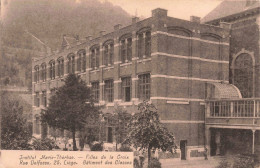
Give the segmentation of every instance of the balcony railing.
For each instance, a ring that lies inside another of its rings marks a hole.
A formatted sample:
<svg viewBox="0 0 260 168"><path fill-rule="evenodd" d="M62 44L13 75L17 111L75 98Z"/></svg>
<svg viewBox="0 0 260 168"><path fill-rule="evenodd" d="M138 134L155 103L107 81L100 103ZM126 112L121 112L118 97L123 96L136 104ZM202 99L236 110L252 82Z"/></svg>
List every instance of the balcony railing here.
<svg viewBox="0 0 260 168"><path fill-rule="evenodd" d="M232 117L236 118L245 117L260 117L260 99L246 98L245 99L227 100L210 100L206 102L207 111L206 116L207 117Z"/></svg>

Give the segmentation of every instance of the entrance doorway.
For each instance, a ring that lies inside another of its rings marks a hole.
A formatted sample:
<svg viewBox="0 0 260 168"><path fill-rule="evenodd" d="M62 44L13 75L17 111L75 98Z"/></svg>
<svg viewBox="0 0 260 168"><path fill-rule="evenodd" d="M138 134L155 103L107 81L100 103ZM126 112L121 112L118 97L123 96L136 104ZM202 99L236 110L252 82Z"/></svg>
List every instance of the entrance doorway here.
<svg viewBox="0 0 260 168"><path fill-rule="evenodd" d="M112 128L113 127L108 127L108 134L107 141L108 143L112 143L113 141Z"/></svg>
<svg viewBox="0 0 260 168"><path fill-rule="evenodd" d="M186 152L187 140L181 140L180 143L181 156L181 160L186 160Z"/></svg>

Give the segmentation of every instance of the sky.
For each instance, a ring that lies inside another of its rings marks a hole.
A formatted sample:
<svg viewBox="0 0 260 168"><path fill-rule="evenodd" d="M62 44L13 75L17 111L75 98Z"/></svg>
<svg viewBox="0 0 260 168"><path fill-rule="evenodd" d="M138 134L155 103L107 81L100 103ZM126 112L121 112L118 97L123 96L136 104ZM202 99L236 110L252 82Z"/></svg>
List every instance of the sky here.
<svg viewBox="0 0 260 168"><path fill-rule="evenodd" d="M151 16L151 10L152 10L159 7L168 10L168 16L169 16L182 19L189 20L190 16L197 16L202 18L221 3L224 0L99 0L103 2L108 1L115 5L119 6L129 13L130 15L135 16L137 15L138 17L142 16L146 18Z"/></svg>

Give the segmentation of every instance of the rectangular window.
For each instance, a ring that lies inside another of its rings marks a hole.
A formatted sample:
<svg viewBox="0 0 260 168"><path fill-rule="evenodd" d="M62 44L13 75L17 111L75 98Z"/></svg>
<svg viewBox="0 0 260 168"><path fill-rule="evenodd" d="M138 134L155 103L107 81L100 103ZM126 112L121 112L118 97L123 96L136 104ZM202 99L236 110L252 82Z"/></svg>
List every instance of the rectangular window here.
<svg viewBox="0 0 260 168"><path fill-rule="evenodd" d="M126 60L126 40L122 40L121 43L121 60L123 64Z"/></svg>
<svg viewBox="0 0 260 168"><path fill-rule="evenodd" d="M91 52L91 68L95 69L93 68L95 68L95 61L96 63L95 59L96 61L95 56L95 49L92 49Z"/></svg>
<svg viewBox="0 0 260 168"><path fill-rule="evenodd" d="M104 51L104 65L108 66L106 65L108 65L109 56L109 52L108 45L106 45Z"/></svg>
<svg viewBox="0 0 260 168"><path fill-rule="evenodd" d="M122 97L123 101L127 102L131 101L131 77L124 77L126 78L122 78Z"/></svg>
<svg viewBox="0 0 260 168"><path fill-rule="evenodd" d="M127 41L127 60L130 61L132 60L132 38L128 38Z"/></svg>
<svg viewBox="0 0 260 168"><path fill-rule="evenodd" d="M74 75L75 71L75 57L73 56L71 57L72 61L72 72Z"/></svg>
<svg viewBox="0 0 260 168"><path fill-rule="evenodd" d="M143 38L143 34L139 34L138 37L138 56L139 58L143 58L144 53L143 52L143 47L144 49L143 45L143 41L144 39Z"/></svg>
<svg viewBox="0 0 260 168"><path fill-rule="evenodd" d="M42 94L42 103L45 108L47 106L47 102L46 91L43 91Z"/></svg>
<svg viewBox="0 0 260 168"><path fill-rule="evenodd" d="M35 122L35 132L36 134L40 134L40 128L41 124L40 121L40 117L36 117Z"/></svg>
<svg viewBox="0 0 260 168"><path fill-rule="evenodd" d="M84 51L83 55L82 66L82 71L85 72L86 72L86 53Z"/></svg>
<svg viewBox="0 0 260 168"><path fill-rule="evenodd" d="M62 60L64 59L60 60L60 76L64 76L64 60Z"/></svg>
<svg viewBox="0 0 260 168"><path fill-rule="evenodd" d="M50 63L50 77L51 79L55 79L55 62L54 61Z"/></svg>
<svg viewBox="0 0 260 168"><path fill-rule="evenodd" d="M104 62L104 65L109 66L107 65L112 65L113 63L113 59L114 49L113 42L112 44L108 44L104 46L104 60L103 58Z"/></svg>
<svg viewBox="0 0 260 168"><path fill-rule="evenodd" d="M151 33L149 30L147 33L146 31L145 42L145 55L146 57L150 57L151 55Z"/></svg>
<svg viewBox="0 0 260 168"><path fill-rule="evenodd" d="M67 66L68 64L67 68L68 66L68 72L70 75L71 71L71 57L69 57L68 59Z"/></svg>
<svg viewBox="0 0 260 168"><path fill-rule="evenodd" d="M139 85L138 90L138 96L140 100L149 100L150 98L150 84L151 86L150 74L141 74L143 75L139 75L138 78L139 78L138 85Z"/></svg>
<svg viewBox="0 0 260 168"><path fill-rule="evenodd" d="M35 101L35 106L38 107L40 106L40 97L39 92L36 92Z"/></svg>
<svg viewBox="0 0 260 168"><path fill-rule="evenodd" d="M81 57L81 52L78 56L77 63L77 71L81 72L81 60L82 62Z"/></svg>
<svg viewBox="0 0 260 168"><path fill-rule="evenodd" d="M35 77L34 75L35 79L35 82L38 83L39 82L40 74L40 70L38 65L36 68L35 66Z"/></svg>
<svg viewBox="0 0 260 168"><path fill-rule="evenodd" d="M114 88L113 81L114 80L106 80L105 83L105 100L108 102L113 102L114 98L114 91L113 86Z"/></svg>
<svg viewBox="0 0 260 168"><path fill-rule="evenodd" d="M92 85L92 89L91 87L92 91L92 94L95 101L98 102L99 100L99 82L93 82Z"/></svg>
<svg viewBox="0 0 260 168"><path fill-rule="evenodd" d="M46 65L44 63L42 66L41 77L43 82L46 81Z"/></svg>
<svg viewBox="0 0 260 168"><path fill-rule="evenodd" d="M94 48L96 49L92 49L91 52L91 67L92 69L96 69L99 68L99 58L100 52L99 48Z"/></svg>
<svg viewBox="0 0 260 168"><path fill-rule="evenodd" d="M112 65L114 61L113 59L114 55L114 45L112 44L110 44L109 56L109 60L108 64Z"/></svg>

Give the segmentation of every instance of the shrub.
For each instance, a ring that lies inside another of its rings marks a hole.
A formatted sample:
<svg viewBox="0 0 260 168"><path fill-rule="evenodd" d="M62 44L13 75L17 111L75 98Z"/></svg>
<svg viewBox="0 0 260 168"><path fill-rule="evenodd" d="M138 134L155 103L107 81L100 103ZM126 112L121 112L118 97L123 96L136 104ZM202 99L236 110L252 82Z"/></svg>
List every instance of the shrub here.
<svg viewBox="0 0 260 168"><path fill-rule="evenodd" d="M141 168L139 164L139 162L137 158L134 158L134 168Z"/></svg>
<svg viewBox="0 0 260 168"><path fill-rule="evenodd" d="M121 151L125 151L125 152L129 151L133 151L132 150L129 145L123 145L118 149Z"/></svg>
<svg viewBox="0 0 260 168"><path fill-rule="evenodd" d="M55 141L51 139L47 138L43 139L37 139L35 138L32 143L33 148L36 150L53 150L51 149L55 148L56 144L55 146Z"/></svg>
<svg viewBox="0 0 260 168"><path fill-rule="evenodd" d="M161 164L159 160L160 159L155 158L151 158L150 163L150 164L149 168L161 168Z"/></svg>
<svg viewBox="0 0 260 168"><path fill-rule="evenodd" d="M220 161L219 165L215 168L253 168L257 166L257 161L253 159L255 159L253 155L236 155L236 156L225 159Z"/></svg>
<svg viewBox="0 0 260 168"><path fill-rule="evenodd" d="M91 152L92 151L103 151L103 143L101 142L94 142L94 143L90 145Z"/></svg>

